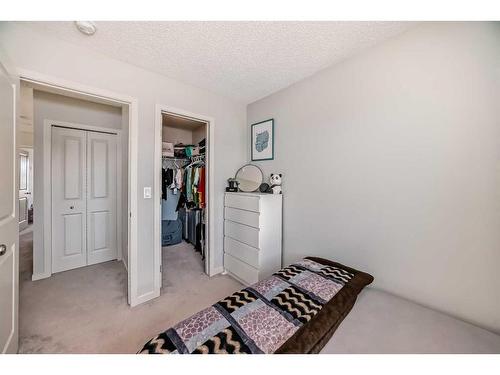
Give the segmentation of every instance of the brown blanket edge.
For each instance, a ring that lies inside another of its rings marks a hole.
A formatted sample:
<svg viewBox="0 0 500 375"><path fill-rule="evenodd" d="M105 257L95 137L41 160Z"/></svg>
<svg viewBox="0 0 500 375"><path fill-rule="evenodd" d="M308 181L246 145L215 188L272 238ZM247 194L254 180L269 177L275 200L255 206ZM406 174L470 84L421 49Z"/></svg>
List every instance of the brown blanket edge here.
<svg viewBox="0 0 500 375"><path fill-rule="evenodd" d="M326 304L314 318L302 327L279 348L277 349L276 354L318 354L330 339L338 327L351 310L355 303L358 295L362 289L371 283L375 279L370 274L342 265L342 264L318 257L307 257L305 258L323 264L338 267L354 274L353 278Z"/></svg>

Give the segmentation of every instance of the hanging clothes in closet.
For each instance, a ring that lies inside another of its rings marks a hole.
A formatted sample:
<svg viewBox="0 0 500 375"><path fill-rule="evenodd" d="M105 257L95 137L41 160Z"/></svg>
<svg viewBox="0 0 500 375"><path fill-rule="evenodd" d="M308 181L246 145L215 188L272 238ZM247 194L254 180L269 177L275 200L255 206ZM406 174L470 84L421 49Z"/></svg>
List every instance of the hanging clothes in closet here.
<svg viewBox="0 0 500 375"><path fill-rule="evenodd" d="M202 259L205 257L205 216L205 187L206 177L205 167L204 154L191 158L192 162L185 167L183 194L179 203L179 206L184 197L183 208L181 210L185 225L184 235L186 240L195 246L195 249L201 253Z"/></svg>
<svg viewBox="0 0 500 375"><path fill-rule="evenodd" d="M177 207L181 193L183 181L183 171L182 167L178 161L166 158L162 158L162 203L161 207L162 215L162 245L165 246L175 244L182 241L182 224L178 217Z"/></svg>
<svg viewBox="0 0 500 375"><path fill-rule="evenodd" d="M186 199L188 208L192 208L194 207L201 208L205 208L205 185L206 181L205 176L206 173L204 163L199 165L188 166L185 171L185 179L184 183L185 187L185 199Z"/></svg>
<svg viewBox="0 0 500 375"><path fill-rule="evenodd" d="M204 216L206 204L206 193L205 146L199 147L186 146L186 150L182 151L182 145L176 145L175 148L179 155L186 155L180 158L163 157L162 185L162 246L178 243L182 237L195 246L196 250L200 252L203 259L205 244L205 220Z"/></svg>

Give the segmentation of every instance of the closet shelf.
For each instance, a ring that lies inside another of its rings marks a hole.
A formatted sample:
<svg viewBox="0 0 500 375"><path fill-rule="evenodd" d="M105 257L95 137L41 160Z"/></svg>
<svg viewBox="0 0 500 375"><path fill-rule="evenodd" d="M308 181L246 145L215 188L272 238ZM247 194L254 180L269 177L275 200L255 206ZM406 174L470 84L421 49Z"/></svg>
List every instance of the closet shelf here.
<svg viewBox="0 0 500 375"><path fill-rule="evenodd" d="M162 160L182 161L204 161L205 159L205 154L200 154L202 155L198 155L189 157L176 157L162 156Z"/></svg>

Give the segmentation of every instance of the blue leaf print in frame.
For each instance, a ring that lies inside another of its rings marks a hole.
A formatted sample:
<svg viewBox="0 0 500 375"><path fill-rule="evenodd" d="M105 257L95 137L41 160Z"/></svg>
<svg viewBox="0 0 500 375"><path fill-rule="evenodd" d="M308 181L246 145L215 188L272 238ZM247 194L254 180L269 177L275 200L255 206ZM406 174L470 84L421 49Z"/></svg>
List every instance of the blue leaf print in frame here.
<svg viewBox="0 0 500 375"><path fill-rule="evenodd" d="M270 119L268 120L262 121L251 125L251 161L268 160L274 160L274 119Z"/></svg>

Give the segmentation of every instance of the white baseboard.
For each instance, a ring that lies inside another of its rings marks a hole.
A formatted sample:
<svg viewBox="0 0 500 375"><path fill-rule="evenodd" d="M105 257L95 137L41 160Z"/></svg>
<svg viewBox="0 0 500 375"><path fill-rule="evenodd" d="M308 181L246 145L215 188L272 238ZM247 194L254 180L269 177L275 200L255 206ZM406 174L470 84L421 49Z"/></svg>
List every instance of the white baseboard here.
<svg viewBox="0 0 500 375"><path fill-rule="evenodd" d="M51 277L51 274L49 273L44 273L40 274L32 274L32 281L35 281L45 279Z"/></svg>
<svg viewBox="0 0 500 375"><path fill-rule="evenodd" d="M140 296L136 299L132 299L131 302L130 306L133 307L134 307L148 301L158 297L160 296L160 292L152 291L153 292L149 292Z"/></svg>
<svg viewBox="0 0 500 375"><path fill-rule="evenodd" d="M211 277L215 276L219 274L223 274L224 270L224 269L222 266L214 269L212 274L209 276Z"/></svg>
<svg viewBox="0 0 500 375"><path fill-rule="evenodd" d="M128 274L128 268L127 261L126 263L124 258L121 259L121 260L124 266L127 271Z"/></svg>

